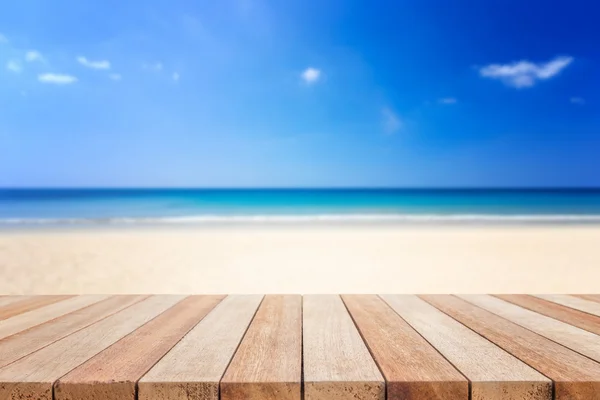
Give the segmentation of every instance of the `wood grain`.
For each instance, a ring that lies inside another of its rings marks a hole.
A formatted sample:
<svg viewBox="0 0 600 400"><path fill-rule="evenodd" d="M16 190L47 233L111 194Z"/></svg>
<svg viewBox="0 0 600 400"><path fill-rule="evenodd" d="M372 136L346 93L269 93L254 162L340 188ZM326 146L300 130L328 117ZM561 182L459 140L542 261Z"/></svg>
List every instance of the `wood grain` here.
<svg viewBox="0 0 600 400"><path fill-rule="evenodd" d="M573 296L587 300L596 302L600 302L600 295L586 294L575 294Z"/></svg>
<svg viewBox="0 0 600 400"><path fill-rule="evenodd" d="M0 297L0 310L1 312L1 308L5 306L24 299L33 297L35 296L24 296L12 295L10 296L4 296Z"/></svg>
<svg viewBox="0 0 600 400"><path fill-rule="evenodd" d="M383 301L375 295L344 295L342 298L371 353L385 377L387 389L387 399L392 400L442 400L469 399L468 381L443 357Z"/></svg>
<svg viewBox="0 0 600 400"><path fill-rule="evenodd" d="M498 298L487 295L460 295L461 298L530 330L591 358L596 361L600 361L600 337L597 335L582 329L512 304Z"/></svg>
<svg viewBox="0 0 600 400"><path fill-rule="evenodd" d="M539 298L537 296L523 295L495 295L496 297L530 310L581 328L596 334L600 334L600 318L581 311ZM587 300L580 299L582 302Z"/></svg>
<svg viewBox="0 0 600 400"><path fill-rule="evenodd" d="M76 311L67 315L45 323L28 330L13 335L0 341L0 354L2 354L0 361L0 368L17 360L92 324L142 300L149 296L116 296Z"/></svg>
<svg viewBox="0 0 600 400"><path fill-rule="evenodd" d="M303 348L304 370L304 395L306 400L334 400L357 399L363 400L372 399L383 400L385 396L385 382L343 303L340 297L335 295L309 295L303 297Z"/></svg>
<svg viewBox="0 0 600 400"><path fill-rule="evenodd" d="M222 300L224 296L190 296L175 305L158 316L72 371L58 381L54 387L55 400L133 400L137 399L136 382L179 341L190 330L203 318Z"/></svg>
<svg viewBox="0 0 600 400"><path fill-rule="evenodd" d="M302 358L302 297L295 295L282 296L270 295L265 297L226 372L220 384L221 392L221 400L301 400Z"/></svg>
<svg viewBox="0 0 600 400"><path fill-rule="evenodd" d="M7 319L13 316L51 304L73 297L69 295L54 295L50 296L29 296L6 305L0 309L0 321Z"/></svg>
<svg viewBox="0 0 600 400"><path fill-rule="evenodd" d="M39 400L53 400L53 383L61 377L76 367L160 314L181 300L184 296L152 296L84 329L70 335L11 364L0 369L0 400L34 399Z"/></svg>
<svg viewBox="0 0 600 400"><path fill-rule="evenodd" d="M4 320L0 321L0 339L3 339L16 333L18 333L72 312L108 298L108 295L81 295L65 300L37 309L20 314Z"/></svg>
<svg viewBox="0 0 600 400"><path fill-rule="evenodd" d="M471 400L552 400L552 384L550 380L516 358L481 336L416 296L386 295L382 299L422 336L471 382Z"/></svg>
<svg viewBox="0 0 600 400"><path fill-rule="evenodd" d="M554 380L555 400L587 400L600 398L600 364L597 363L546 338L455 296L441 295L421 295L423 299L529 365L547 377Z"/></svg>
<svg viewBox="0 0 600 400"><path fill-rule="evenodd" d="M548 295L536 295L536 297L555 303L590 314L596 316L600 316L600 304L594 301L583 299L573 296L567 295L552 294Z"/></svg>
<svg viewBox="0 0 600 400"><path fill-rule="evenodd" d="M262 299L260 295L238 295L227 297L193 329L145 375L138 381L138 399L143 400L185 400L189 399L202 400L218 400L219 394L219 383L223 375L246 331Z"/></svg>

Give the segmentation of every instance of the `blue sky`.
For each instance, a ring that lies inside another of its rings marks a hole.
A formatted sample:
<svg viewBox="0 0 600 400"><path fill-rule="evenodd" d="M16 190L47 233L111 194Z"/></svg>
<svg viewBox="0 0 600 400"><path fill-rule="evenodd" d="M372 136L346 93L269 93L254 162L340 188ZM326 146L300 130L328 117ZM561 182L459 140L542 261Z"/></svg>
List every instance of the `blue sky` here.
<svg viewBox="0 0 600 400"><path fill-rule="evenodd" d="M448 187L459 186L600 186L600 23L600 4L594 0L544 1L534 0L442 1L268 1L254 0L182 1L129 0L77 1L21 0L0 5L0 187L207 186L211 187L352 186Z"/></svg>

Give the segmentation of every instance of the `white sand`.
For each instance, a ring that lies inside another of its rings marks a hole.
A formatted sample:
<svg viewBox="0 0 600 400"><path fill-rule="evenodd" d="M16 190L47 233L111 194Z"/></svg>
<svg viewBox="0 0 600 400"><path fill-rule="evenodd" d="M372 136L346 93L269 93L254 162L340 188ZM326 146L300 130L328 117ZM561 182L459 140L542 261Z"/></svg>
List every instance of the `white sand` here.
<svg viewBox="0 0 600 400"><path fill-rule="evenodd" d="M527 227L507 226L477 227L456 226L384 227L272 227L166 228L58 231L0 232L0 294L43 293L406 293L472 292L504 293L508 292L549 293L600 292L600 226Z"/></svg>

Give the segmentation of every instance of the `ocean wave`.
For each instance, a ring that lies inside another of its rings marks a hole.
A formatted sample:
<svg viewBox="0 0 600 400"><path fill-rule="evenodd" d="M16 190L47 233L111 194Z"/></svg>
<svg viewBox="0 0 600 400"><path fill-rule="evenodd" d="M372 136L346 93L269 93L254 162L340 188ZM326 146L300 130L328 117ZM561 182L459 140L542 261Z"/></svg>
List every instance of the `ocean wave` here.
<svg viewBox="0 0 600 400"><path fill-rule="evenodd" d="M539 215L464 214L324 214L320 215L209 215L173 217L111 218L10 218L0 219L0 225L138 225L187 224L218 224L239 223L243 224L264 223L350 223L354 222L359 223L379 222L420 223L513 223L600 223L600 215L553 214Z"/></svg>

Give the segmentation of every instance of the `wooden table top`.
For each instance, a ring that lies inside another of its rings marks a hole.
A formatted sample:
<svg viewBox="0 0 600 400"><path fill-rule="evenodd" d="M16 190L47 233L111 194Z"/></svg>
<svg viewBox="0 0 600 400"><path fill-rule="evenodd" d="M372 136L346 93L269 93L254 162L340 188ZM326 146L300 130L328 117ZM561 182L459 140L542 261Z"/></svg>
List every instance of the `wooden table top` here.
<svg viewBox="0 0 600 400"><path fill-rule="evenodd" d="M594 295L165 295L78 295L14 296L0 296L0 400L42 399L47 400L192 400L196 399L253 400L385 400L500 400L600 399L600 296Z"/></svg>

